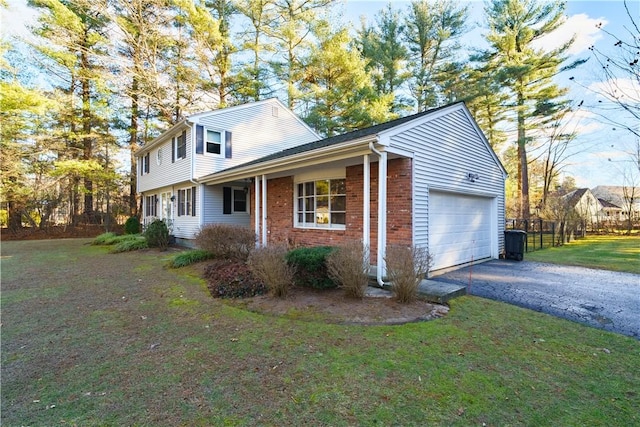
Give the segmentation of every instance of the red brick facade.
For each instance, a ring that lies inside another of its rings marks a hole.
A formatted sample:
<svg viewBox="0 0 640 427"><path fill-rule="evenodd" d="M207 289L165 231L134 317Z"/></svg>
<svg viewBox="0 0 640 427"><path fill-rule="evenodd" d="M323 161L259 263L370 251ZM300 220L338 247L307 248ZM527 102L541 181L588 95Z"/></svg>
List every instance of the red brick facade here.
<svg viewBox="0 0 640 427"><path fill-rule="evenodd" d="M282 242L295 246L337 245L348 240L361 240L363 235L363 165L346 167L346 225L344 230L307 229L294 227L294 176L267 180L267 230L269 243ZM412 159L401 158L388 161L387 180L387 244L412 244ZM371 213L370 224L370 239L371 259L375 264L377 243L377 218L378 164L373 162L370 169L371 175L370 209ZM254 225L254 198L251 194L250 199L251 224ZM260 230L256 230L256 234L261 235Z"/></svg>

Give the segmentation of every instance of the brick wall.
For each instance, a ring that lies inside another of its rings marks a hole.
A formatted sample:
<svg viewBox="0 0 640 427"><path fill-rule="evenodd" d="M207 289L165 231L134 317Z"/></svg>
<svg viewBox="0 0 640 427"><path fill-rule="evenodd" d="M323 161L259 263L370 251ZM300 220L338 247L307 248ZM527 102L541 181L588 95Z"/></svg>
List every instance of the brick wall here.
<svg viewBox="0 0 640 427"><path fill-rule="evenodd" d="M327 230L294 228L294 193L293 176L267 180L267 201L268 205L267 216L268 243L280 242L295 246L337 245L347 240L361 240L363 233L363 165L346 167L346 183L347 209L345 230ZM412 161L404 158L389 160L387 175L387 244L412 244L412 210L411 183ZM371 163L370 230L371 259L375 264L377 243L377 217L378 163ZM254 199L251 193L250 198L251 225L254 225ZM260 237L260 229L256 232Z"/></svg>

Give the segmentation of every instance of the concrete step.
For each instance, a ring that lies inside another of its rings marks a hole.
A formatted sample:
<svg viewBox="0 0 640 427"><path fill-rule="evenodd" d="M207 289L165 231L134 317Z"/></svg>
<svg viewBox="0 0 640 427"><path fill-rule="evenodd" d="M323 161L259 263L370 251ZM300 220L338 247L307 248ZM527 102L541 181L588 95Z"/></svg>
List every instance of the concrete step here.
<svg viewBox="0 0 640 427"><path fill-rule="evenodd" d="M452 299L466 294L466 287L464 286L448 283L425 279L419 284L418 293L429 301L441 304L445 303Z"/></svg>

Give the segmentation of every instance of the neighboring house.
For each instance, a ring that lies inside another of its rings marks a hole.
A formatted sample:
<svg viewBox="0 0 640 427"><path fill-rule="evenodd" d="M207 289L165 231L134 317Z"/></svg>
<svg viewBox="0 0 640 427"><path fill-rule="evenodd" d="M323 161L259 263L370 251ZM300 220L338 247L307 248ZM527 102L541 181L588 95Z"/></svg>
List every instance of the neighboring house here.
<svg viewBox="0 0 640 427"><path fill-rule="evenodd" d="M362 240L370 249L372 265L376 265L379 282L385 275L384 255L387 245L398 244L424 246L434 257L433 271L498 257L504 249L505 184L506 172L464 104L457 103L335 137L310 142L299 139L299 144L257 159L244 158L245 162L221 171L213 167L208 175L194 174L195 187L204 184L203 194L220 194L222 188L249 181L247 202L252 226L261 245L282 242L298 245L335 245L350 239ZM204 207L203 216L221 218L221 206L212 203ZM267 136L256 132L256 142ZM234 157L236 140L234 132Z"/></svg>
<svg viewBox="0 0 640 427"><path fill-rule="evenodd" d="M142 199L143 225L157 218L166 220L177 240L188 245L203 224L222 223L249 226L250 220L247 198L248 179L228 180L222 185L203 185L200 179L205 176L278 151L317 140L319 136L275 98L262 101L193 115L181 121L136 152L138 167L137 189Z"/></svg>
<svg viewBox="0 0 640 427"><path fill-rule="evenodd" d="M580 188L566 194L562 197L567 201L568 206L575 209L580 218L586 221L591 225L599 224L602 206L598 199L596 198L588 188Z"/></svg>
<svg viewBox="0 0 640 427"><path fill-rule="evenodd" d="M600 221L608 223L616 223L623 220L624 218L622 214L622 208L604 199L600 198L598 200L602 208L600 214Z"/></svg>
<svg viewBox="0 0 640 427"><path fill-rule="evenodd" d="M637 220L640 216L640 187L606 186L597 186L590 191L598 198L606 201L620 208L620 215L619 220L626 221L631 217L632 220Z"/></svg>

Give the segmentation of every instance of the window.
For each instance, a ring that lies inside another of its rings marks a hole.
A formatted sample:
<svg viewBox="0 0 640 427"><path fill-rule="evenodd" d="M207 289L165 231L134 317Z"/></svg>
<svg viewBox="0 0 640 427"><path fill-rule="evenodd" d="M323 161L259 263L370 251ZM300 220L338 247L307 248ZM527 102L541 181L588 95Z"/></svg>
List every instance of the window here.
<svg viewBox="0 0 640 427"><path fill-rule="evenodd" d="M146 155L142 157L141 174L142 175L148 174L149 172L150 155L148 152Z"/></svg>
<svg viewBox="0 0 640 427"><path fill-rule="evenodd" d="M178 216L196 216L196 188L194 187L183 189L178 189Z"/></svg>
<svg viewBox="0 0 640 427"><path fill-rule="evenodd" d="M145 199L145 216L148 217L156 217L157 215L157 202L158 198L156 194L151 196L146 196Z"/></svg>
<svg viewBox="0 0 640 427"><path fill-rule="evenodd" d="M297 190L296 217L298 226L307 227L338 228L344 228L346 221L346 179L331 179L300 183L297 184Z"/></svg>
<svg viewBox="0 0 640 427"><path fill-rule="evenodd" d="M219 154L221 153L221 145L222 141L220 132L210 130L206 130L206 153Z"/></svg>
<svg viewBox="0 0 640 427"><path fill-rule="evenodd" d="M241 188L223 187L223 214L241 213L245 213L248 211L247 206L247 194L246 190Z"/></svg>
<svg viewBox="0 0 640 427"><path fill-rule="evenodd" d="M184 132L178 136L173 138L172 143L172 161L175 161L177 159L181 159L186 158L186 132Z"/></svg>

